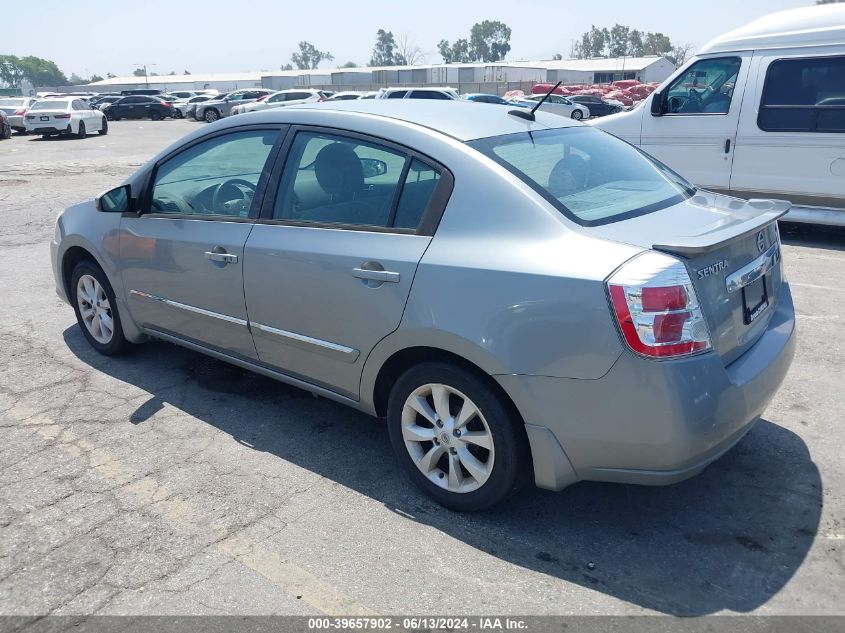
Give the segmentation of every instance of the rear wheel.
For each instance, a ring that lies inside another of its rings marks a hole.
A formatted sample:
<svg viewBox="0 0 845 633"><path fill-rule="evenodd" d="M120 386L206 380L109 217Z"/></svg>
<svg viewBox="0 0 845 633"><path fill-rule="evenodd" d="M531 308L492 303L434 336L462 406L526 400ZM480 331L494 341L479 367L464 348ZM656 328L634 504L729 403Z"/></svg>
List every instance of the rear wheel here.
<svg viewBox="0 0 845 633"><path fill-rule="evenodd" d="M152 110L149 116L150 120L155 121L157 121L161 119L161 113L157 110Z"/></svg>
<svg viewBox="0 0 845 633"><path fill-rule="evenodd" d="M8 124L4 124L0 130L0 138L5 139L10 139L12 135L12 131L10 126Z"/></svg>
<svg viewBox="0 0 845 633"><path fill-rule="evenodd" d="M77 138L82 139L86 138L86 130L85 125L83 121L80 121L79 124L77 134Z"/></svg>
<svg viewBox="0 0 845 633"><path fill-rule="evenodd" d="M529 454L526 437L520 421L514 418L509 409L487 382L461 367L442 363L425 363L409 369L398 379L391 392L388 404L388 428L393 449L403 467L416 485L442 505L457 511L475 511L489 508L508 498L525 483Z"/></svg>
<svg viewBox="0 0 845 633"><path fill-rule="evenodd" d="M103 117L102 120L101 124L101 128L98 133L101 135L105 135L108 134L108 122L106 117Z"/></svg>
<svg viewBox="0 0 845 633"><path fill-rule="evenodd" d="M583 113L579 110L577 109L572 112L571 117L571 118L577 120L581 120L583 117Z"/></svg>
<svg viewBox="0 0 845 633"><path fill-rule="evenodd" d="M123 335L120 318L114 293L102 269L91 261L82 261L74 268L71 278L71 299L80 328L89 344L98 352L105 355L113 355L125 351L129 344Z"/></svg>
<svg viewBox="0 0 845 633"><path fill-rule="evenodd" d="M180 119L184 118L184 116L182 112L177 108L175 111L175 117L176 119Z"/></svg>

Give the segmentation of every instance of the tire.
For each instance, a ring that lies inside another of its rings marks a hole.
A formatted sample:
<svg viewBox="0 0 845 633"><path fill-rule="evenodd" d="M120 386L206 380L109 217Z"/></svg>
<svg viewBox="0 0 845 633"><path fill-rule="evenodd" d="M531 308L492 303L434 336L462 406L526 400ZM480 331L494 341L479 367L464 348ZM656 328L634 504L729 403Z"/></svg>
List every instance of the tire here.
<svg viewBox="0 0 845 633"><path fill-rule="evenodd" d="M203 113L203 119L208 123L212 123L219 120L220 116L219 112L214 108L210 108Z"/></svg>
<svg viewBox="0 0 845 633"><path fill-rule="evenodd" d="M83 121L79 122L78 130L76 135L78 139L83 139L85 138L87 133L85 125Z"/></svg>
<svg viewBox="0 0 845 633"><path fill-rule="evenodd" d="M6 125L3 126L2 130L0 130L0 138L5 140L10 139L12 135L12 131L10 126L6 124Z"/></svg>
<svg viewBox="0 0 845 633"><path fill-rule="evenodd" d="M575 109L571 114L571 118L575 120L579 120L579 121L583 119L583 114L581 110Z"/></svg>
<svg viewBox="0 0 845 633"><path fill-rule="evenodd" d="M155 121L161 120L162 117L160 112L157 110L152 110L149 116L150 120Z"/></svg>
<svg viewBox="0 0 845 633"><path fill-rule="evenodd" d="M174 118L178 119L182 119L185 117L184 116L181 111L177 108L175 111L175 116Z"/></svg>
<svg viewBox="0 0 845 633"><path fill-rule="evenodd" d="M456 511L478 511L490 508L510 497L526 482L530 457L526 435L522 424L489 384L475 374L458 366L444 363L423 363L406 371L394 384L389 397L387 420L391 444L399 462L414 483L441 505ZM468 403L473 413L461 423L461 415ZM445 421L437 413L438 408L449 416ZM421 407L426 413L422 415L416 407ZM475 438L470 442L466 440L471 434Z"/></svg>
<svg viewBox="0 0 845 633"><path fill-rule="evenodd" d="M129 343L123 335L120 317L117 310L117 304L113 290L105 274L99 266L90 260L85 260L76 265L71 276L70 289L71 300L79 326L88 343L99 353L107 356L119 354L127 350ZM102 313L111 318L111 333L107 337L108 329L103 327L107 322L99 317ZM90 301L92 292L99 305ZM94 308L93 312L88 314L87 308ZM91 313L91 325L86 321ZM84 319L82 309L87 309Z"/></svg>
<svg viewBox="0 0 845 633"><path fill-rule="evenodd" d="M108 121L106 117L103 117L102 122L101 128L98 132L99 135L104 135L108 134Z"/></svg>

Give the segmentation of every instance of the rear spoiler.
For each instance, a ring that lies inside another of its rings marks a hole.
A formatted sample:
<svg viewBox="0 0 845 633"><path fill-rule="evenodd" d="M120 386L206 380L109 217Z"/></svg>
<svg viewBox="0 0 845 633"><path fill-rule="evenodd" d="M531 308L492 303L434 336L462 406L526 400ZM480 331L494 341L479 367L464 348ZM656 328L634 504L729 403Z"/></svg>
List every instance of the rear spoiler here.
<svg viewBox="0 0 845 633"><path fill-rule="evenodd" d="M691 258L711 251L740 236L751 233L775 221L785 215L792 206L791 202L784 200L762 199L752 199L747 202L748 206L761 211L758 215L738 223L693 236L677 238L670 243L653 245L653 249L679 255L687 258Z"/></svg>

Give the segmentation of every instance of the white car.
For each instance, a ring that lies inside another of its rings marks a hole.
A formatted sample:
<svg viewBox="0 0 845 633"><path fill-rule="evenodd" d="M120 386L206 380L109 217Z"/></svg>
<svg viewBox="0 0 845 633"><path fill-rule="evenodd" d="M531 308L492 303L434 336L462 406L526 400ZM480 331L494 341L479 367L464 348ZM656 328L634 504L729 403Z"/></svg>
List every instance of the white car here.
<svg viewBox="0 0 845 633"><path fill-rule="evenodd" d="M277 92L260 101L255 101L233 109L232 114L237 114L257 111L272 108L293 105L325 101L326 97L321 91L314 89L290 89Z"/></svg>
<svg viewBox="0 0 845 633"><path fill-rule="evenodd" d="M330 96L326 101L336 101L353 100L357 100L363 98L366 93L361 91L341 91L343 92L338 92Z"/></svg>
<svg viewBox="0 0 845 633"><path fill-rule="evenodd" d="M0 98L0 108L7 116L9 124L12 130L19 132L25 132L24 116L28 110L38 99L27 97L10 97L8 98Z"/></svg>
<svg viewBox="0 0 845 633"><path fill-rule="evenodd" d="M448 87L423 87L405 88L391 87L380 90L375 98L380 99L422 99L445 100L459 100L459 93L454 88Z"/></svg>
<svg viewBox="0 0 845 633"><path fill-rule="evenodd" d="M578 120L586 119L590 118L590 112L588 107L582 104L578 104L571 101L562 95L551 94L539 108L542 111ZM542 100L545 95L540 94L530 95L531 96L515 99L514 103L523 107L534 107L538 101Z"/></svg>
<svg viewBox="0 0 845 633"><path fill-rule="evenodd" d="M97 132L102 135L107 134L108 130L108 124L105 114L87 104L81 98L54 98L38 100L30 109L24 117L25 127L27 132L41 135L45 137L53 135L74 135L80 138L84 138L88 132Z"/></svg>

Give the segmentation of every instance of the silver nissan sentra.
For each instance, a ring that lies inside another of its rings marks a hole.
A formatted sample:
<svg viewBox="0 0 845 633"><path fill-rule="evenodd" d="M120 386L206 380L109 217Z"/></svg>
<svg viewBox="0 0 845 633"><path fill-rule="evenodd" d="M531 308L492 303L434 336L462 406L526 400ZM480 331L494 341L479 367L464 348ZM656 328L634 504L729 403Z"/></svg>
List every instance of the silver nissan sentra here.
<svg viewBox="0 0 845 633"><path fill-rule="evenodd" d="M200 129L168 148L116 188L59 216L51 249L58 294L73 306L84 338L102 354L118 354L151 337L173 342L384 418L397 458L413 481L441 504L457 510L480 510L504 500L532 477L537 486L555 491L581 480L667 485L697 474L740 440L762 413L787 373L794 351L794 312L790 289L783 274L777 221L789 204L767 200L743 201L697 189L648 155L603 131L539 111L536 115L460 102L362 100L278 109L235 117Z"/></svg>

